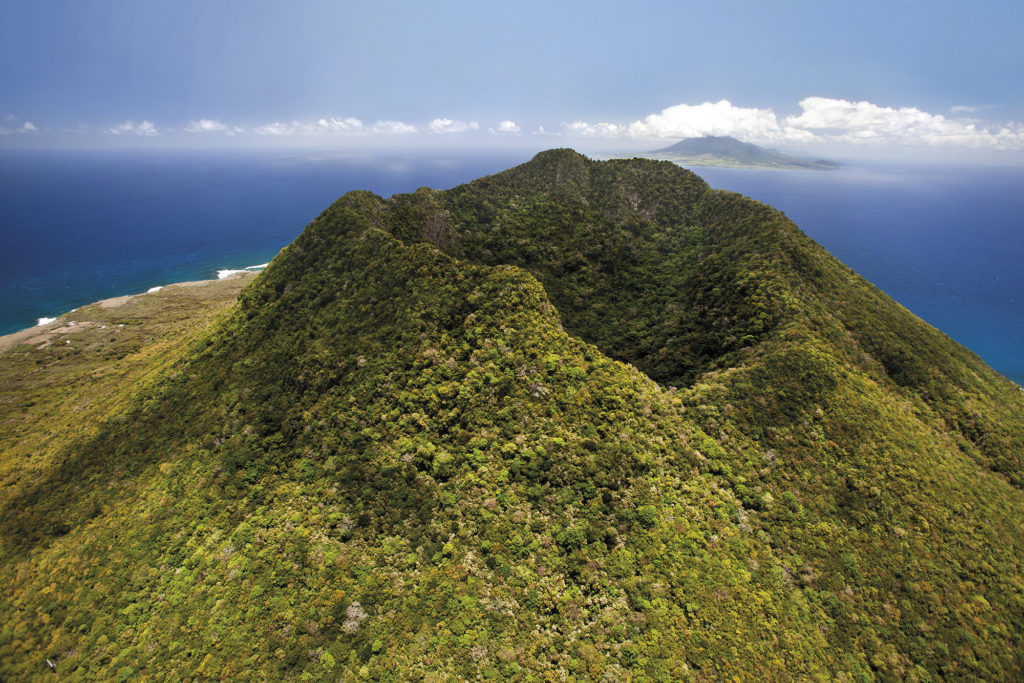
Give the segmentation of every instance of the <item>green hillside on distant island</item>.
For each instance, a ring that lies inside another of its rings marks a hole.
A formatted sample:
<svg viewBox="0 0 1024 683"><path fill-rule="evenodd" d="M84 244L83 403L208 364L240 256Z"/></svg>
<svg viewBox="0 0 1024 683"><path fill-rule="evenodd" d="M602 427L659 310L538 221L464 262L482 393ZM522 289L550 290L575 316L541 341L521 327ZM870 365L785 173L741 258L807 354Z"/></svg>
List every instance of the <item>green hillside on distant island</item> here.
<svg viewBox="0 0 1024 683"><path fill-rule="evenodd" d="M520 166L443 192L427 188L386 199L361 190L339 198L242 290L166 290L118 308L92 307L75 313L82 337L52 335L0 351L0 582L0 679L155 680L899 680L1020 680L1024 670L1024 391L836 260L772 207L710 186L675 163L640 159L594 162L570 150L551 150Z"/></svg>
<svg viewBox="0 0 1024 683"><path fill-rule="evenodd" d="M746 143L729 136L707 136L696 138L687 138L665 148L638 155L642 157L672 161L684 166L718 166L744 168L759 168L787 170L833 170L839 168L838 164L830 161L805 159L788 155L750 143Z"/></svg>

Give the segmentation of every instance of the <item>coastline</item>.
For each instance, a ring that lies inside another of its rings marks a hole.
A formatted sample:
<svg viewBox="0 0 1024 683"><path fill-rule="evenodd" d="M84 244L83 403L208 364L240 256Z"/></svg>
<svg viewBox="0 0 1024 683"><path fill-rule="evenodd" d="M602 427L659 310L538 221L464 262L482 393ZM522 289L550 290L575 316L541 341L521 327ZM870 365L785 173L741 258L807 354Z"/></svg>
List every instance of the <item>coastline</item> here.
<svg viewBox="0 0 1024 683"><path fill-rule="evenodd" d="M718 168L734 170L808 171L836 171L841 170L845 167L837 162L795 161L758 161L750 162L719 155L704 155L690 156L651 152L644 152L632 154L601 154L593 155L594 160L606 160L632 158L640 158L658 161L668 161L685 168L692 170L696 168Z"/></svg>
<svg viewBox="0 0 1024 683"><path fill-rule="evenodd" d="M4 353L23 344L30 344L39 350L59 341L70 344L74 334L98 327L102 330L112 326L122 327L131 323L140 305L163 307L179 303L181 298L192 299L203 298L211 294L211 290L240 289L250 282L267 264L235 270L220 270L216 279L177 282L150 288L144 292L107 298L71 310L54 318L41 318L39 324L0 337L0 353ZM110 318L111 313L124 313L125 322L116 322Z"/></svg>
<svg viewBox="0 0 1024 683"><path fill-rule="evenodd" d="M803 163L789 162L746 162L730 158L710 155L692 156L685 156L666 154L640 154L638 157L661 161L669 161L685 168L698 167L723 168L741 170L809 171L823 171L827 172L839 170L843 167L839 164L831 162L827 163L819 163L811 161Z"/></svg>

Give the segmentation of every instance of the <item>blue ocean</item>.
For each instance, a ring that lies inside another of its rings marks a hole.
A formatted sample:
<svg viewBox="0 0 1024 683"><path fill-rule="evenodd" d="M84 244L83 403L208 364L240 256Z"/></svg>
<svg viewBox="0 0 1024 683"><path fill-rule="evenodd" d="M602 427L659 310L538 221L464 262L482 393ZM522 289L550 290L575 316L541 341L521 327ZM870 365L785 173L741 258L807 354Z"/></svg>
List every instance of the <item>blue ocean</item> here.
<svg viewBox="0 0 1024 683"><path fill-rule="evenodd" d="M179 281L213 278L220 271L266 263L336 197L351 189L368 189L385 196L422 187L447 188L528 160L527 151L344 154L300 152L5 152L0 157L0 335L15 331L93 301ZM835 172L772 171L707 168L693 169L713 186L742 193L781 209L815 240L920 317L974 351L998 371L1024 384L1024 169L1002 167L856 164Z"/></svg>
<svg viewBox="0 0 1024 683"><path fill-rule="evenodd" d="M956 166L875 164L868 166L849 166L837 171L779 171L706 168L694 169L713 186L741 193L778 208L818 243L918 316L979 355L996 370L1024 386L1024 168L965 165Z"/></svg>
<svg viewBox="0 0 1024 683"><path fill-rule="evenodd" d="M528 160L529 152L498 154L346 154L270 152L26 152L0 152L0 327L0 335L19 330L96 300L133 293L174 282L215 278L219 271L264 264L299 235L306 225L339 196L352 189L368 189L384 196L425 186L447 188Z"/></svg>

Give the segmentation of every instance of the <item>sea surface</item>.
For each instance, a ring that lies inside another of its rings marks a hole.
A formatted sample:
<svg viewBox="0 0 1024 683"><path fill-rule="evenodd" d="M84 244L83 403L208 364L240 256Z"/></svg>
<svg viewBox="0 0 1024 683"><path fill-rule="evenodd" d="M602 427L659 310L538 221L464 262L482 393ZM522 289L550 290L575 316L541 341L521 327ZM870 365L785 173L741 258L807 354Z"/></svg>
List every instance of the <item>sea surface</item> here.
<svg viewBox="0 0 1024 683"><path fill-rule="evenodd" d="M528 160L528 151L358 154L294 152L105 152L3 151L0 158L0 334L6 334L103 298L140 292L173 282L217 277L218 272L266 263L337 197L352 189L368 189L383 196L427 186L444 189ZM740 192L781 209L811 237L916 314L977 353L995 369L1024 384L1024 168L877 164L848 166L837 172L695 168L712 186Z"/></svg>
<svg viewBox="0 0 1024 683"><path fill-rule="evenodd" d="M227 153L110 151L0 152L0 334L6 334L104 298L137 293L174 282L215 278L223 271L264 264L288 244L323 210L350 189L368 189L383 196L413 191L424 185L443 189L529 160L530 152L495 154L341 154L272 151Z"/></svg>
<svg viewBox="0 0 1024 683"><path fill-rule="evenodd" d="M877 164L851 165L837 171L780 171L703 168L693 169L713 186L739 192L780 209L813 239L905 307L974 352L999 372L1024 386L1024 168L969 165Z"/></svg>

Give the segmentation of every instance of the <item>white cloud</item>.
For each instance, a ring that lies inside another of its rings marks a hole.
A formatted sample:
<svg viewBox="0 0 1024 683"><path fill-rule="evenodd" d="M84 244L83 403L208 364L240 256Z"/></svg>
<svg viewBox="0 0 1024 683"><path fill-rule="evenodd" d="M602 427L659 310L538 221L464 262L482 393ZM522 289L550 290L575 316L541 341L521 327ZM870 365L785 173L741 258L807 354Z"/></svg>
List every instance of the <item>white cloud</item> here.
<svg viewBox="0 0 1024 683"><path fill-rule="evenodd" d="M154 124L145 119L141 123L137 124L130 120L108 129L107 130L108 133L117 135L124 134L132 134L146 136L153 136L160 135Z"/></svg>
<svg viewBox="0 0 1024 683"><path fill-rule="evenodd" d="M190 122L184 131L193 133L200 132L231 132L228 126L217 120L203 119Z"/></svg>
<svg viewBox="0 0 1024 683"><path fill-rule="evenodd" d="M805 142L813 139L814 135L794 127L780 125L773 109L747 108L734 105L728 100L723 99L717 102L706 102L696 105L679 104L628 125L628 135L638 138L678 138L712 136L732 136L749 141L762 142Z"/></svg>
<svg viewBox="0 0 1024 683"><path fill-rule="evenodd" d="M957 149L1024 150L1024 123L983 121L978 113L993 107L956 104L945 114L935 114L913 107L891 107L865 102L813 96L800 100L798 113L780 117L771 108L741 107L725 99L697 104L677 104L634 121L572 121L550 131L541 126L526 132L515 120L502 120L487 130L496 135L517 136L527 133L536 136L598 139L636 145L638 141L655 141L714 135L729 135L745 141L771 145L793 144L879 146L884 145ZM351 136L364 137L459 133L482 130L478 122L439 117L423 125L414 125L398 120L380 120L368 124L355 117L326 117L308 121L274 121L247 130L212 118L193 120L177 131L231 135L246 133L273 136ZM148 119L139 123L129 120L113 127L93 130L116 135L159 136L160 132ZM55 132L7 114L0 134Z"/></svg>
<svg viewBox="0 0 1024 683"><path fill-rule="evenodd" d="M853 102L845 100L810 96L799 103L802 110L800 115L787 117L785 124L812 132L817 136L828 141L861 144L897 144L917 146L952 146L995 149L1024 149L1024 126L1018 123L994 124L985 125L973 119L948 118L940 114L932 114L913 107L890 108L863 101Z"/></svg>
<svg viewBox="0 0 1024 683"><path fill-rule="evenodd" d="M581 121L576 121L563 124L563 129L566 134L573 137L620 137L628 133L626 127L604 122L593 124Z"/></svg>
<svg viewBox="0 0 1024 683"><path fill-rule="evenodd" d="M257 134L262 135L285 136L323 134L361 128L362 124L355 119L347 120L351 122L346 124L346 120L334 118L328 119L321 118L315 123L306 123L295 120L291 122L281 122L275 121L271 123L260 125L252 130Z"/></svg>
<svg viewBox="0 0 1024 683"><path fill-rule="evenodd" d="M307 123L296 120L289 122L274 122L262 125L252 129L256 134L282 136L307 135L355 134L405 134L418 132L415 127L400 121L377 121L371 126L367 126L360 120L356 118L332 118L321 118L314 123Z"/></svg>
<svg viewBox="0 0 1024 683"><path fill-rule="evenodd" d="M18 118L12 114L5 115L5 120L10 123L15 124L15 127L0 127L0 135L21 134L27 134L39 132L39 128L31 121L25 121L20 126L16 126Z"/></svg>
<svg viewBox="0 0 1024 683"><path fill-rule="evenodd" d="M882 107L866 101L852 102L844 100L816 97L808 97L799 102L802 112L799 116L791 116L786 119L789 124L803 128L830 131L841 134L864 135L871 136L887 134L897 134L912 130L920 130L924 127L942 127L946 119L940 115L931 115L916 108L908 107L897 109Z"/></svg>
<svg viewBox="0 0 1024 683"><path fill-rule="evenodd" d="M479 129L479 124L475 121L466 122L453 120L445 118L436 118L430 123L429 127L430 133L459 133Z"/></svg>
<svg viewBox="0 0 1024 683"><path fill-rule="evenodd" d="M303 124L297 121L290 123L282 123L276 121L271 123L262 125L252 130L257 134L262 135L293 135L303 133L310 132L308 124Z"/></svg>
<svg viewBox="0 0 1024 683"><path fill-rule="evenodd" d="M656 139L672 139L709 136L733 136L744 140L768 143L784 141L789 142L806 142L814 139L814 134L793 127L781 125L772 109L747 108L734 105L729 101L724 99L717 102L706 102L695 105L681 104L673 106L629 124L619 124L603 122L593 124L582 121L576 121L563 125L564 132L570 136L615 138Z"/></svg>
<svg viewBox="0 0 1024 683"><path fill-rule="evenodd" d="M564 134L570 136L627 139L673 139L708 136L732 136L745 141L760 143L824 143L962 147L984 149L1024 149L1024 125L1018 123L986 124L975 119L932 114L913 107L891 108L864 101L858 102L820 97L809 97L800 101L801 113L780 120L772 109L739 107L726 100L691 105L678 104L629 124L576 121L562 125ZM966 113L981 109L962 105L953 110Z"/></svg>
<svg viewBox="0 0 1024 683"><path fill-rule="evenodd" d="M361 120L351 117L343 119L333 117L329 119L322 118L317 122L317 126L322 130L326 132L331 132L350 133L363 131L363 124Z"/></svg>
<svg viewBox="0 0 1024 683"><path fill-rule="evenodd" d="M409 134L417 132L416 127L401 121L389 120L375 122L372 127L373 133L392 134Z"/></svg>
<svg viewBox="0 0 1024 683"><path fill-rule="evenodd" d="M491 132L505 134L521 134L521 129L513 120L502 120L498 125L496 129L494 128L489 129Z"/></svg>

